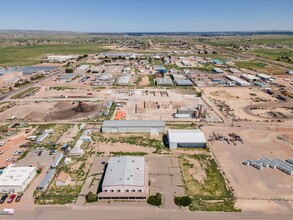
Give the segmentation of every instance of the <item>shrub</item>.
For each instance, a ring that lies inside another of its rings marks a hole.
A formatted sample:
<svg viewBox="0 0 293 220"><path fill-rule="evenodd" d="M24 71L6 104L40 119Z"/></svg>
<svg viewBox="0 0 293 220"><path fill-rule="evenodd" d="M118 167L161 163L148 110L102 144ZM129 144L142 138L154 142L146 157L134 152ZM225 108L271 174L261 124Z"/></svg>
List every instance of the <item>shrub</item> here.
<svg viewBox="0 0 293 220"><path fill-rule="evenodd" d="M69 68L66 68L65 71L67 73L73 73L73 69Z"/></svg>
<svg viewBox="0 0 293 220"><path fill-rule="evenodd" d="M90 203L95 202L97 201L97 197L96 194L95 194L90 191L87 195L86 198L86 202Z"/></svg>
<svg viewBox="0 0 293 220"><path fill-rule="evenodd" d="M155 194L157 195L152 195L148 197L147 202L148 204L156 206L160 206L162 203L162 195L159 193Z"/></svg>
<svg viewBox="0 0 293 220"><path fill-rule="evenodd" d="M187 196L182 196L184 197L174 197L174 201L176 205L180 206L184 206L185 207L190 205L192 201L192 200L191 198Z"/></svg>

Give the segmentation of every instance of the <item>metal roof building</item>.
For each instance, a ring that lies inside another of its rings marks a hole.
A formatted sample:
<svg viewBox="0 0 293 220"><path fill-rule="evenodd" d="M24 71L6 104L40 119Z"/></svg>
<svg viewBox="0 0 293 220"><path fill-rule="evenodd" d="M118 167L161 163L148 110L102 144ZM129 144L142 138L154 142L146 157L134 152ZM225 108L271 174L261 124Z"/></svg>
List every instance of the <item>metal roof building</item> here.
<svg viewBox="0 0 293 220"><path fill-rule="evenodd" d="M58 152L56 155L56 156L53 157L53 162L51 166L51 168L56 168L63 158L64 154L62 152Z"/></svg>
<svg viewBox="0 0 293 220"><path fill-rule="evenodd" d="M177 86L192 86L193 84L189 79L186 79L182 80L175 80Z"/></svg>
<svg viewBox="0 0 293 220"><path fill-rule="evenodd" d="M108 162L107 166L106 171L102 185L102 192L98 194L99 199L146 199L148 190L147 187L148 178L147 177L147 170L145 166L145 161L144 157L126 156L120 157L112 157Z"/></svg>
<svg viewBox="0 0 293 220"><path fill-rule="evenodd" d="M83 143L83 140L79 139L74 146L70 151L68 155L71 156L82 156L84 152L84 151L81 147Z"/></svg>
<svg viewBox="0 0 293 220"><path fill-rule="evenodd" d="M46 131L44 132L37 138L36 142L41 143L49 134L50 133Z"/></svg>
<svg viewBox="0 0 293 220"><path fill-rule="evenodd" d="M236 83L237 85L242 86L251 86L251 84L246 81L243 80L235 76L231 75L228 75L224 77Z"/></svg>
<svg viewBox="0 0 293 220"><path fill-rule="evenodd" d="M156 84L159 86L172 86L173 84L172 80L169 76L165 76L167 77L159 78L154 79L156 80Z"/></svg>
<svg viewBox="0 0 293 220"><path fill-rule="evenodd" d="M51 182L54 176L55 176L56 170L54 169L50 169L47 173L46 175L38 187L38 189L40 192L44 192L47 188Z"/></svg>
<svg viewBox="0 0 293 220"><path fill-rule="evenodd" d="M169 148L171 149L175 149L179 147L184 148L205 148L206 146L206 139L203 132L201 130L197 129L198 130L168 130L167 136L169 144Z"/></svg>
<svg viewBox="0 0 293 220"><path fill-rule="evenodd" d="M36 175L36 167L22 167L8 166L8 168L4 170L3 174L0 177L0 192L3 193L14 193L23 192Z"/></svg>
<svg viewBox="0 0 293 220"><path fill-rule="evenodd" d="M218 74L224 73L224 71L222 69L218 68L213 68L213 72L217 73Z"/></svg>
<svg viewBox="0 0 293 220"><path fill-rule="evenodd" d="M128 84L130 80L132 75L130 74L124 74L121 76L120 77L117 82L118 85L127 85Z"/></svg>
<svg viewBox="0 0 293 220"><path fill-rule="evenodd" d="M164 132L165 128L165 122L161 120L120 120L122 121L114 120L105 120L103 123L102 128L102 132L109 133L113 132L128 133L126 132L133 133L148 133L146 132L155 133L160 133Z"/></svg>
<svg viewBox="0 0 293 220"><path fill-rule="evenodd" d="M271 76L266 74L260 73L255 76L257 76L261 78L262 80L267 81L272 81L275 79Z"/></svg>
<svg viewBox="0 0 293 220"><path fill-rule="evenodd" d="M249 74L241 74L240 77L249 82L253 82L259 80L259 78L253 75Z"/></svg>
<svg viewBox="0 0 293 220"><path fill-rule="evenodd" d="M73 79L76 75L73 73L66 73L68 74L63 74L58 77L59 80L69 80Z"/></svg>

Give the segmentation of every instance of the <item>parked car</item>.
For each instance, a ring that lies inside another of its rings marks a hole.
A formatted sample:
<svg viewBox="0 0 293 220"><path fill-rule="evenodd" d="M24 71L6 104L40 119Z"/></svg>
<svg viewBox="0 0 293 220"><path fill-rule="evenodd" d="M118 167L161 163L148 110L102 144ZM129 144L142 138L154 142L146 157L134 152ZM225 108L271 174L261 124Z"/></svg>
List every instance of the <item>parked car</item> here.
<svg viewBox="0 0 293 220"><path fill-rule="evenodd" d="M23 194L24 193L21 193L17 194L17 195L15 199L15 202L19 202L20 201Z"/></svg>
<svg viewBox="0 0 293 220"><path fill-rule="evenodd" d="M13 215L15 213L14 209L10 209L6 208L1 211L0 212L1 215Z"/></svg>
<svg viewBox="0 0 293 220"><path fill-rule="evenodd" d="M6 142L5 141L1 141L0 144L0 146L4 146Z"/></svg>
<svg viewBox="0 0 293 220"><path fill-rule="evenodd" d="M56 150L55 149L53 155L56 155L58 151Z"/></svg>
<svg viewBox="0 0 293 220"><path fill-rule="evenodd" d="M24 143L19 146L21 147L25 147L23 148L29 147L29 144L28 143Z"/></svg>
<svg viewBox="0 0 293 220"><path fill-rule="evenodd" d="M8 198L7 203L12 203L14 199L16 196L16 194L13 194Z"/></svg>
<svg viewBox="0 0 293 220"><path fill-rule="evenodd" d="M7 158L6 161L9 162L14 162L16 160L13 158Z"/></svg>
<svg viewBox="0 0 293 220"><path fill-rule="evenodd" d="M0 155L3 154L3 151L0 151Z"/></svg>
<svg viewBox="0 0 293 220"><path fill-rule="evenodd" d="M4 203L8 196L7 194L6 194L2 196L0 200L0 204Z"/></svg>
<svg viewBox="0 0 293 220"><path fill-rule="evenodd" d="M38 154L38 156L42 156L41 155L43 151L39 151Z"/></svg>

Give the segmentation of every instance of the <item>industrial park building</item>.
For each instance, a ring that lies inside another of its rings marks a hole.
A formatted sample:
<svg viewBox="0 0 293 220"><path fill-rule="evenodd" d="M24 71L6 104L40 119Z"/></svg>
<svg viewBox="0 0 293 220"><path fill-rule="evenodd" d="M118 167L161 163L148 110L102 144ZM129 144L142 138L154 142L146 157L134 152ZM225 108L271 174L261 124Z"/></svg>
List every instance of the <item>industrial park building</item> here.
<svg viewBox="0 0 293 220"><path fill-rule="evenodd" d="M147 170L145 167L145 161L144 157L128 156L123 156L121 157L112 157L108 162L105 175L103 180L102 187L102 191L98 195L99 200L113 199L146 199L148 190L147 187Z"/></svg>
<svg viewBox="0 0 293 220"><path fill-rule="evenodd" d="M165 122L161 120L124 120L120 121L116 120L105 120L103 123L102 128L102 132L105 133L163 133L165 130Z"/></svg>
<svg viewBox="0 0 293 220"><path fill-rule="evenodd" d="M203 132L201 130L197 129L198 130L168 130L167 135L168 140L170 149L185 148L205 148L206 146L206 139Z"/></svg>
<svg viewBox="0 0 293 220"><path fill-rule="evenodd" d="M37 171L36 167L16 167L11 165L5 169L3 173L0 177L0 192L3 193L16 193L23 192L36 175L36 171Z"/></svg>

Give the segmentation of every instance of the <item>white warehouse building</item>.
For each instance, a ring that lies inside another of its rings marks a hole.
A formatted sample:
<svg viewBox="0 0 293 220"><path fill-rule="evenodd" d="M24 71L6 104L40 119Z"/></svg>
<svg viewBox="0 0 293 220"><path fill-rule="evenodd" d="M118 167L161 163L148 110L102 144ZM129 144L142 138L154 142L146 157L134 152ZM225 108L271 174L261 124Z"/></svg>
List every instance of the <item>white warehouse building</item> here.
<svg viewBox="0 0 293 220"><path fill-rule="evenodd" d="M154 133L160 133L164 132L165 128L165 122L161 120L120 120L122 121L116 120L105 120L103 123L102 128L102 132L107 133L135 133L149 133L147 132Z"/></svg>
<svg viewBox="0 0 293 220"><path fill-rule="evenodd" d="M145 166L145 161L144 157L128 156L124 156L120 157L111 157L108 162L106 171L102 185L102 192L98 194L99 199L112 199L116 198L121 199L146 199L147 193L148 192L147 185L147 174Z"/></svg>
<svg viewBox="0 0 293 220"><path fill-rule="evenodd" d="M0 192L3 193L15 193L24 192L26 188L30 183L32 181L36 174L37 168L35 167L15 167L14 165L10 165L5 169L3 173L0 177Z"/></svg>
<svg viewBox="0 0 293 220"><path fill-rule="evenodd" d="M167 135L169 146L170 149L185 148L205 148L206 146L206 139L203 132L201 130L197 129L195 130L168 130Z"/></svg>

